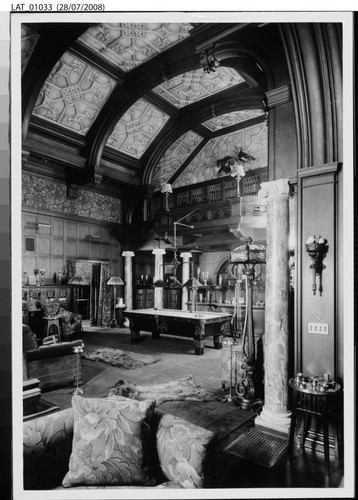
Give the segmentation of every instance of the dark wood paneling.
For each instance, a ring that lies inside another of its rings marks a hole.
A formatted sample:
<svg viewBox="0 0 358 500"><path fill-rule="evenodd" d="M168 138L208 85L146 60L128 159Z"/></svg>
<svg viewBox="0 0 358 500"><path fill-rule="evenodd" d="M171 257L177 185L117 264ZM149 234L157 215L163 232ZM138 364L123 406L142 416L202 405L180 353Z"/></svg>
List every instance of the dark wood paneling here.
<svg viewBox="0 0 358 500"><path fill-rule="evenodd" d="M298 278L296 290L298 309L297 333L298 343L297 371L301 371L307 375L322 375L327 372L332 378L336 378L337 354L336 350L337 336L344 333L337 331L337 299L336 276L337 260L336 243L337 186L336 182L337 164L331 164L322 167L306 169L299 173L298 184L299 231ZM321 236L328 241L328 252L323 264L327 267L322 271L322 295L317 288L316 295L313 295L311 261L306 251L305 246L308 236ZM328 323L328 335L308 333L308 323Z"/></svg>
<svg viewBox="0 0 358 500"><path fill-rule="evenodd" d="M72 220L66 217L36 214L28 213L24 211L22 217L23 241L23 271L33 276L33 269L46 268L45 281L51 284L54 280L54 275L59 273L66 264L66 259L88 259L106 261L110 262L114 272L120 274L121 252L121 244L114 235L113 224L83 222L79 220ZM25 247L25 237L34 238L35 248L33 252L26 252ZM39 221L49 223L50 227L37 227L35 222ZM88 239L88 235L96 236L92 240Z"/></svg>

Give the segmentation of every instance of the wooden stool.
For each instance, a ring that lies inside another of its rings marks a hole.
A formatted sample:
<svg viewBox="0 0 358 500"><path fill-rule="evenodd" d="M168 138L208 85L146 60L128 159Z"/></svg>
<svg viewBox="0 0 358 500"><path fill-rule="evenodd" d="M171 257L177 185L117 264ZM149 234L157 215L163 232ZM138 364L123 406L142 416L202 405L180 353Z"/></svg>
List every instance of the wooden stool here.
<svg viewBox="0 0 358 500"><path fill-rule="evenodd" d="M55 326L57 330L57 333L58 341L61 342L61 336L60 327L59 318L42 317L45 322L44 329L44 337L45 337L49 336L50 332L50 328L51 326Z"/></svg>
<svg viewBox="0 0 358 500"><path fill-rule="evenodd" d="M340 385L336 383L334 390L328 390L323 392L310 389L303 388L296 384L295 378L291 378L289 382L290 387L294 389L294 395L291 420L288 448L288 455L291 459L297 419L298 418L300 425L300 447L303 448L306 437L310 428L311 420L312 416L318 418L322 421L323 429L323 436L325 463L325 475L330 475L329 446L329 439L328 428L329 418L333 413L335 397L340 389ZM336 427L335 432L335 450L336 456L339 456L338 436Z"/></svg>

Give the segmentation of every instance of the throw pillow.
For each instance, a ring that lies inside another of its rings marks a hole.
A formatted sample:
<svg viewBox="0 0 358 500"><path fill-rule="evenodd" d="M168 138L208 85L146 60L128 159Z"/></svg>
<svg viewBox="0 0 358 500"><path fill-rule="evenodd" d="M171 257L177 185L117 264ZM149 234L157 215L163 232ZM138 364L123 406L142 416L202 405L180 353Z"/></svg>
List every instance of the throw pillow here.
<svg viewBox="0 0 358 500"><path fill-rule="evenodd" d="M169 414L165 414L160 421L157 432L157 449L161 468L166 478L179 484L184 488L202 488L204 485L204 469L208 447L215 437L214 433L180 418Z"/></svg>
<svg viewBox="0 0 358 500"><path fill-rule="evenodd" d="M63 480L62 485L66 487L78 485L96 485L100 486L129 485L153 485L155 481L150 472L145 441L147 434L148 422L154 410L155 400L138 401L126 398L86 398L79 396L73 396L72 403L74 410L74 426L73 445L69 465L69 470Z"/></svg>

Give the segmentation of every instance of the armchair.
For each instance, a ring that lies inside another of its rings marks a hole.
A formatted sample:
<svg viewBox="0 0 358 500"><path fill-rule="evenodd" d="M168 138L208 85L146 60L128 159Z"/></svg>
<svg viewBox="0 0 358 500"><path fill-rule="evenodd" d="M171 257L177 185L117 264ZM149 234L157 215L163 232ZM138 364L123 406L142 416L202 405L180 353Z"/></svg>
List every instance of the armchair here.
<svg viewBox="0 0 358 500"><path fill-rule="evenodd" d="M83 331L82 324L82 315L74 313L65 309L59 302L52 302L42 306L44 318L58 318L61 330L61 339L68 340L75 334Z"/></svg>
<svg viewBox="0 0 358 500"><path fill-rule="evenodd" d="M54 387L68 385L77 381L77 356L74 350L74 346L83 344L82 340L58 343L46 346L39 346L34 335L29 326L23 325L23 380L37 378L40 382L40 390L47 390ZM78 371L79 381L81 378L81 364Z"/></svg>

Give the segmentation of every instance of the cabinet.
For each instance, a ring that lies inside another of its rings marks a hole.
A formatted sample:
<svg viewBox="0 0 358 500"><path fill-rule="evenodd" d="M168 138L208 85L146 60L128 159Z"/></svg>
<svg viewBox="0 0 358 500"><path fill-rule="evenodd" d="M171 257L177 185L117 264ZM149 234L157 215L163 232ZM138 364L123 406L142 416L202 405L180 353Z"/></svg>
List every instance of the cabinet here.
<svg viewBox="0 0 358 500"><path fill-rule="evenodd" d="M76 285L73 289L73 311L77 314L81 314L83 319L89 319L90 315L90 285L79 285L81 286Z"/></svg>
<svg viewBox="0 0 358 500"><path fill-rule="evenodd" d="M231 285L218 286L214 285L198 286L194 291L191 287L189 290L188 310L204 311L223 312L233 314L237 317L235 330L242 331L245 323L246 307L246 293L245 286L242 285L237 288L238 297L235 297L235 286ZM260 285L256 284L253 291L254 302L253 309L254 333L259 336L264 333L265 321L264 289ZM238 300L238 306L236 303L237 298Z"/></svg>
<svg viewBox="0 0 358 500"><path fill-rule="evenodd" d="M163 301L164 302L163 307L166 309L172 309L181 310L182 308L181 300L182 298L182 292L181 288L164 288L164 292Z"/></svg>
<svg viewBox="0 0 358 500"><path fill-rule="evenodd" d="M22 310L34 310L39 308L49 302L60 302L62 306L67 309L71 309L71 287L66 285L60 286L49 286L46 285L37 287L29 286L22 287Z"/></svg>
<svg viewBox="0 0 358 500"><path fill-rule="evenodd" d="M42 338L43 332L43 324L42 319L43 317L42 306L50 302L60 302L63 307L69 310L71 303L71 287L67 286L45 286L26 286L22 288L22 319L23 323L28 325L38 338Z"/></svg>
<svg viewBox="0 0 358 500"><path fill-rule="evenodd" d="M135 290L135 308L138 309L143 309L154 308L154 288L152 287L137 287Z"/></svg>

